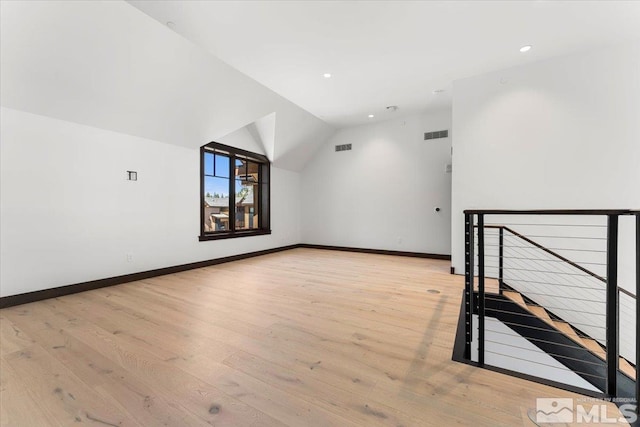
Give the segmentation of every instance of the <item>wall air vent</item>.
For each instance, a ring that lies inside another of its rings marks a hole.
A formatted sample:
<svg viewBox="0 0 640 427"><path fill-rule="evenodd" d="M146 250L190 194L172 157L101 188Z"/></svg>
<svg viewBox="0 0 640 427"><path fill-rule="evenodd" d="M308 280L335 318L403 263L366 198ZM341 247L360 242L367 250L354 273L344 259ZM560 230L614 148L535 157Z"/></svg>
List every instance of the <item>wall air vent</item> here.
<svg viewBox="0 0 640 427"><path fill-rule="evenodd" d="M428 132L424 133L424 140L436 139L441 138L447 138L448 136L448 130L444 130L440 131Z"/></svg>
<svg viewBox="0 0 640 427"><path fill-rule="evenodd" d="M352 150L352 144L343 144L341 145L337 145L335 146L335 150L336 152L343 151L347 151Z"/></svg>

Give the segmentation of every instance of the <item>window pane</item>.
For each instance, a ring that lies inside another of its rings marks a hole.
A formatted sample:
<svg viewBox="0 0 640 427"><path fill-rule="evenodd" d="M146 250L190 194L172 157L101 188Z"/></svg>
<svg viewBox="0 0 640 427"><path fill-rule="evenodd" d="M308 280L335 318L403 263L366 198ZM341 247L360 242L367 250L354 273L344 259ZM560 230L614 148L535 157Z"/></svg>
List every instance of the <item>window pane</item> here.
<svg viewBox="0 0 640 427"><path fill-rule="evenodd" d="M236 208L235 212L236 218L236 230L258 229L259 228L257 200L258 201L257 185L246 185L246 181L236 180Z"/></svg>
<svg viewBox="0 0 640 427"><path fill-rule="evenodd" d="M229 178L209 177L205 176L204 181L204 228L204 232L223 231L229 231L229 212L230 208L229 189Z"/></svg>
<svg viewBox="0 0 640 427"><path fill-rule="evenodd" d="M257 183L259 179L259 164L255 162L247 162L247 181L248 181L252 183Z"/></svg>
<svg viewBox="0 0 640 427"><path fill-rule="evenodd" d="M249 208L248 228L253 229L260 229L259 214L259 186L253 184L251 194L252 192L252 204Z"/></svg>
<svg viewBox="0 0 640 427"><path fill-rule="evenodd" d="M246 167L247 163L246 160L239 159L235 159L235 175L236 179L246 180L246 174L247 172Z"/></svg>
<svg viewBox="0 0 640 427"><path fill-rule="evenodd" d="M220 177L229 178L229 173L230 159L228 156L215 153L215 176Z"/></svg>
<svg viewBox="0 0 640 427"><path fill-rule="evenodd" d="M214 173L213 164L214 166L214 157L213 153L208 152L204 152L204 174L207 175L212 176Z"/></svg>

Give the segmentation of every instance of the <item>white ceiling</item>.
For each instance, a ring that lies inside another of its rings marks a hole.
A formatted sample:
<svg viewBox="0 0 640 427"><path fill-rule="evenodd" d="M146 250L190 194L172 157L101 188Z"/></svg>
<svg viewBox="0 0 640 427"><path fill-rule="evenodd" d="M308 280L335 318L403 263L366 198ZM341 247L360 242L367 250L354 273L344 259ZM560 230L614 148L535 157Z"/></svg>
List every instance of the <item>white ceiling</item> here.
<svg viewBox="0 0 640 427"><path fill-rule="evenodd" d="M131 0L130 3L164 25L171 20L173 30L206 49L225 62L332 125L340 127L387 119L394 115L450 107L452 81L485 72L640 38L640 2L636 1L385 1L173 1ZM519 52L520 46L532 44L534 49L525 54ZM400 106L394 114L384 108L390 105ZM333 74L329 80L322 77L325 72ZM445 89L444 93L434 94L433 89Z"/></svg>

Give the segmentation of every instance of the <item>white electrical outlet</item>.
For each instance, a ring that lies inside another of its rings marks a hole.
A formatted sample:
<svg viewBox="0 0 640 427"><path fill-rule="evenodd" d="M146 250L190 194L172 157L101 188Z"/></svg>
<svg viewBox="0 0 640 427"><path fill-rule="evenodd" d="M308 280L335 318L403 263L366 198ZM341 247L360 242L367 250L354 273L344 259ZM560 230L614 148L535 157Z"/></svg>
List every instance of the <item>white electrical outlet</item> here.
<svg viewBox="0 0 640 427"><path fill-rule="evenodd" d="M134 262L133 261L133 254L131 253L127 253L126 255L126 259L128 263Z"/></svg>

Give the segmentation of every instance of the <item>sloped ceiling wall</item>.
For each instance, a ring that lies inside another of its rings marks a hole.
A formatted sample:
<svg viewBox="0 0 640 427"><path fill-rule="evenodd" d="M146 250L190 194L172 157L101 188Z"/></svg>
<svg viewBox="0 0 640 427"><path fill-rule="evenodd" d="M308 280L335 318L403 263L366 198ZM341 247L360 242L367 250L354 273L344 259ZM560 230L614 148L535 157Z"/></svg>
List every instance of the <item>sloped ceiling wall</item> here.
<svg viewBox="0 0 640 427"><path fill-rule="evenodd" d="M257 121L267 135L271 126L271 141L263 142L275 165L290 170L300 170L321 143L335 131L332 127L193 44L125 2L94 2L58 1L54 2L1 2L1 102L3 106L177 145L195 148ZM275 123L265 123L265 117L275 117Z"/></svg>

